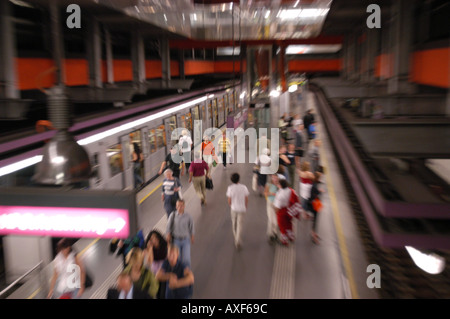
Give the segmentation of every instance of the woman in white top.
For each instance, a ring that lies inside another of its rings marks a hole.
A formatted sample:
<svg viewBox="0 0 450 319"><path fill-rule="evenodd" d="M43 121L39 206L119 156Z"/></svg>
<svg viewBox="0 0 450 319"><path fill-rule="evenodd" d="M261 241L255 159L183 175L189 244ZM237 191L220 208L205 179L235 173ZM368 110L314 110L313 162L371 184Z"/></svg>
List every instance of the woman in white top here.
<svg viewBox="0 0 450 319"><path fill-rule="evenodd" d="M57 249L58 253L54 260L54 270L50 285L50 289L47 298L52 298L59 299L63 297L71 299L79 299L85 290L85 281L86 277L84 267L81 261L72 249L72 245L67 238L63 238L58 242Z"/></svg>

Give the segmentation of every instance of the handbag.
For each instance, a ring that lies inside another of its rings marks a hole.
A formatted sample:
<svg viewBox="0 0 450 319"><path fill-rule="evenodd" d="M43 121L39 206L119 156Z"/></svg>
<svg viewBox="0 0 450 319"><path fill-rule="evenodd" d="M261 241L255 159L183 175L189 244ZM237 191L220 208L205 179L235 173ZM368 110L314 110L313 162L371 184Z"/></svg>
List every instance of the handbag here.
<svg viewBox="0 0 450 319"><path fill-rule="evenodd" d="M176 205L176 203L180 197L178 192L175 192L174 195L171 196L171 205L174 206Z"/></svg>
<svg viewBox="0 0 450 319"><path fill-rule="evenodd" d="M322 206L322 204L319 198L314 198L316 199L312 200L312 206L315 212L319 212L321 210Z"/></svg>
<svg viewBox="0 0 450 319"><path fill-rule="evenodd" d="M92 277L91 277L86 269L86 266L85 269L85 289L89 288L93 285L93 281Z"/></svg>
<svg viewBox="0 0 450 319"><path fill-rule="evenodd" d="M207 177L205 177L206 189L208 189L212 190L214 186L213 187L213 182L211 178Z"/></svg>

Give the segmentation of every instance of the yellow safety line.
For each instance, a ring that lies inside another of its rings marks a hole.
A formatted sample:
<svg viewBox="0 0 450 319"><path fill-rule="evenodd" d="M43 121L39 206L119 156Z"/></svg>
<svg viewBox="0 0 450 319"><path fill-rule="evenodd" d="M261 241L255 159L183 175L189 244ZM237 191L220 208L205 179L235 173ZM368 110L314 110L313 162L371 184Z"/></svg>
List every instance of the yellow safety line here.
<svg viewBox="0 0 450 319"><path fill-rule="evenodd" d="M341 221L335 193L329 170L325 174L330 197L333 215L334 216L335 226L338 238L338 241L345 269L349 282L351 293L353 299L359 299L359 296L355 282L352 268L346 243L345 238L343 234L342 225ZM327 157L323 155L324 164L325 168L329 168ZM325 154L323 145L322 143L321 150L321 154Z"/></svg>
<svg viewBox="0 0 450 319"><path fill-rule="evenodd" d="M28 297L25 299L32 299L40 292L41 288L40 286L37 290L36 290Z"/></svg>
<svg viewBox="0 0 450 319"><path fill-rule="evenodd" d="M153 190L142 199L141 200L139 203L140 206L149 196L151 196L160 186L161 188L162 183L162 181L160 184L156 186Z"/></svg>

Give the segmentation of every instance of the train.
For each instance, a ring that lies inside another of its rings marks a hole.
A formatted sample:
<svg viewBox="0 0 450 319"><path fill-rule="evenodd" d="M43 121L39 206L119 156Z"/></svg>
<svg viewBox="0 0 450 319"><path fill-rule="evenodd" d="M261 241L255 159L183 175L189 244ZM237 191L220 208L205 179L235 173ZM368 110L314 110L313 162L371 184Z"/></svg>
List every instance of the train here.
<svg viewBox="0 0 450 319"><path fill-rule="evenodd" d="M203 134L203 132L194 132L194 121L201 121L203 131L209 128L219 128L224 126L229 122L233 125L245 111L241 86L240 82L229 81L207 88L152 100L101 116L78 122L69 129L79 144L83 146L89 155L93 173L92 177L79 187L83 188L111 190L127 190L134 189L134 172L130 149L132 143L136 143L142 151L143 158L139 172L144 184L151 182L158 174L159 168L172 147L177 141L177 137L172 135L176 127L189 130L190 134ZM0 161L0 185L9 187L18 186L29 186L33 184L32 179L35 165L41 160L42 145L52 137L55 131L48 131L43 133L31 135L1 144L0 149L3 157ZM13 156L5 158L5 154L14 154Z"/></svg>

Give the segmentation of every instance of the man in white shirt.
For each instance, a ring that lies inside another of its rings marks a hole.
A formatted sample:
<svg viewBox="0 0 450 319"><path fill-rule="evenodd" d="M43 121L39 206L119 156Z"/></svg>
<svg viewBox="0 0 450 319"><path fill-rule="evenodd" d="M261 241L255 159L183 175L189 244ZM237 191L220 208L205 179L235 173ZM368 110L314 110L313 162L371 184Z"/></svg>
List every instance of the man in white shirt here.
<svg viewBox="0 0 450 319"><path fill-rule="evenodd" d="M239 183L240 177L238 173L234 173L231 177L232 184L228 187L226 195L228 199L228 203L231 208L231 214L233 233L235 241L235 245L238 250L240 250L242 246L241 240L243 220L244 214L247 212L249 191L245 185Z"/></svg>
<svg viewBox="0 0 450 319"><path fill-rule="evenodd" d="M183 129L181 138L179 140L179 145L181 146L181 150L183 155L183 161L185 162L186 172L187 174L189 171L190 164L192 160L191 155L191 151L193 142L189 134L188 130L184 130Z"/></svg>

